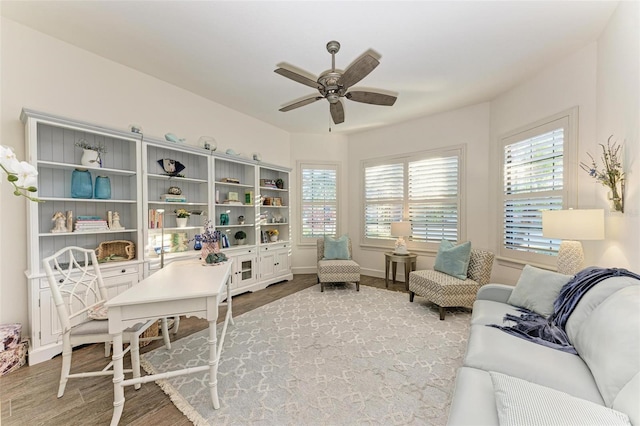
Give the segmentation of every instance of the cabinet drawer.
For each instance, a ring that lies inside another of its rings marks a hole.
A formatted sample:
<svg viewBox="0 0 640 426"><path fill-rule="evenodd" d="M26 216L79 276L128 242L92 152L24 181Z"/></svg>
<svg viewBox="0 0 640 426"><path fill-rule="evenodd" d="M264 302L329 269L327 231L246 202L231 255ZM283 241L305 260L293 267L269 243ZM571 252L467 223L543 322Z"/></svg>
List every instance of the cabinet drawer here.
<svg viewBox="0 0 640 426"><path fill-rule="evenodd" d="M127 265L129 264L122 264L124 265L109 267L108 268L102 267L101 272L104 279L112 277L119 276L125 274L138 274L140 268L140 264Z"/></svg>
<svg viewBox="0 0 640 426"><path fill-rule="evenodd" d="M262 246L260 247L260 251L261 253L265 252L269 252L282 249L287 248L289 247L289 243L283 243L281 244L273 244L266 246Z"/></svg>
<svg viewBox="0 0 640 426"><path fill-rule="evenodd" d="M103 277L103 280L128 274L139 276L140 266L139 264L124 264L117 266L116 265L106 268L101 268L101 273ZM48 279L46 277L39 280L39 285L40 289L49 289Z"/></svg>

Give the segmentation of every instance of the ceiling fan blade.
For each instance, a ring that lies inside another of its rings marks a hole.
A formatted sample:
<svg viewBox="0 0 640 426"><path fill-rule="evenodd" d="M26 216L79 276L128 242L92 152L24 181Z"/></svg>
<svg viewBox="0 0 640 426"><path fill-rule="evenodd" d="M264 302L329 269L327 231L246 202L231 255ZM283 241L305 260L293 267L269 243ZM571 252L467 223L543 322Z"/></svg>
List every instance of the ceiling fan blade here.
<svg viewBox="0 0 640 426"><path fill-rule="evenodd" d="M375 92L367 91L351 91L347 93L346 92L345 97L353 101L370 104L388 106L392 106L395 102L398 96L389 95Z"/></svg>
<svg viewBox="0 0 640 426"><path fill-rule="evenodd" d="M367 51L366 53L349 66L338 81L338 85L343 86L345 90L357 83L369 74L374 69L379 65L379 60Z"/></svg>
<svg viewBox="0 0 640 426"><path fill-rule="evenodd" d="M331 103L330 106L330 112L334 123L337 124L343 123L345 118L344 113L344 108L341 101L338 100L336 103Z"/></svg>
<svg viewBox="0 0 640 426"><path fill-rule="evenodd" d="M283 107L279 109L279 111L284 112L290 111L290 110L304 106L324 98L321 96L313 96L290 104Z"/></svg>
<svg viewBox="0 0 640 426"><path fill-rule="evenodd" d="M319 84L315 81L311 79L296 72L283 68L277 68L274 72L288 78L300 83L311 87L315 89L319 89Z"/></svg>

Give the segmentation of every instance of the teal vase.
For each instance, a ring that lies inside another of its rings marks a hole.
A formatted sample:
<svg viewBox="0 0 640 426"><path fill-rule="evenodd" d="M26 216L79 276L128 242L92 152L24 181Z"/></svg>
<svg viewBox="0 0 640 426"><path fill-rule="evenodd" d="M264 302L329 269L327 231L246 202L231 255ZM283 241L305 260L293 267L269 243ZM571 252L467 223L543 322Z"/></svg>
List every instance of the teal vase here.
<svg viewBox="0 0 640 426"><path fill-rule="evenodd" d="M99 199L111 199L111 186L109 177L105 176L97 176L95 183L95 189L94 198Z"/></svg>
<svg viewBox="0 0 640 426"><path fill-rule="evenodd" d="M72 198L78 198L91 199L93 196L93 189L92 178L91 173L87 170L79 170L77 169L72 172L71 187L71 194Z"/></svg>

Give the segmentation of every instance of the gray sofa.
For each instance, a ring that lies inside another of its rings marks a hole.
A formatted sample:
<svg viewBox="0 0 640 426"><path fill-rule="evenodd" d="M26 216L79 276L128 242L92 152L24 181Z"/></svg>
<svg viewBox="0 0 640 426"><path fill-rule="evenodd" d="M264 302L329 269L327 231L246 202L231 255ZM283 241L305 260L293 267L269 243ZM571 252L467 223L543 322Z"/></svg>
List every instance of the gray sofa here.
<svg viewBox="0 0 640 426"><path fill-rule="evenodd" d="M468 345L462 366L458 371L448 421L449 425L545 424L604 424L600 415L624 413L632 425L640 425L640 280L628 277L611 277L601 282L586 293L569 318L565 329L570 341L577 351L577 355L546 347L508 334L486 324L502 324L505 313L519 314L515 307L507 303L514 287L497 284L488 284L479 290L473 309ZM529 419L541 412L546 412L543 419ZM580 416L592 414L596 420L586 420ZM504 380L509 382L505 387Z"/></svg>

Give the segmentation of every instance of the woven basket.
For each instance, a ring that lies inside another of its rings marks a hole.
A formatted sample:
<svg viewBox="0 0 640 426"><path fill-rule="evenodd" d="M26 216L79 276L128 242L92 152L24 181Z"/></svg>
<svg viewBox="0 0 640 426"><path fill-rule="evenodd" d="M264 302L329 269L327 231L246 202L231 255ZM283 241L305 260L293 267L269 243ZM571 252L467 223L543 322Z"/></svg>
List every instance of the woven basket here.
<svg viewBox="0 0 640 426"><path fill-rule="evenodd" d="M116 258L112 260L132 260L135 256L135 245L133 242L125 240L115 240L111 241L101 242L97 249L97 256L98 260L108 259L112 257Z"/></svg>
<svg viewBox="0 0 640 426"><path fill-rule="evenodd" d="M144 331L142 335L139 337L144 338L155 337L159 336L159 328L158 321L155 321L148 329ZM150 340L148 341L140 341L139 343L139 347L144 347L152 343L154 341Z"/></svg>

